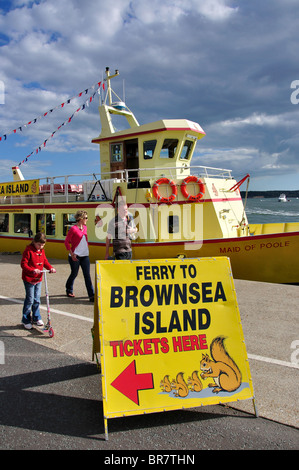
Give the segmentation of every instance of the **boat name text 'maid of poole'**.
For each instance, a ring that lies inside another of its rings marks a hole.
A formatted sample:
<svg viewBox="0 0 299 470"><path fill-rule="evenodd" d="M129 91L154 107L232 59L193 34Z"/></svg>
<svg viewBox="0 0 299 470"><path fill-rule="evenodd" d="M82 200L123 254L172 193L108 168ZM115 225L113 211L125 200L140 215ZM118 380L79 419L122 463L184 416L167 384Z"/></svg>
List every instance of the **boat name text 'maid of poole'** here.
<svg viewBox="0 0 299 470"><path fill-rule="evenodd" d="M91 141L100 147L100 168L93 174L71 175L25 180L18 166L13 168L13 182L0 183L0 252L23 251L30 237L39 231L45 232L47 239L47 257L67 259L64 241L69 229L75 221L74 215L78 209L85 209L88 213L88 235L91 261L104 259L106 235L109 221L113 218L120 200L126 201L129 211L133 216L137 231L132 243L133 259L189 258L226 256L230 258L234 278L281 283L299 283L299 223L253 224L249 226L239 188L249 175L238 182L232 177L230 170L203 166L191 166L192 158L198 141L206 135L198 123L185 119L168 119L140 125L132 112L111 88L110 80L119 75L117 70L112 76L106 68L106 95L104 101L100 100L99 111L101 123L101 133ZM127 129L115 131L113 120L126 118Z"/></svg>

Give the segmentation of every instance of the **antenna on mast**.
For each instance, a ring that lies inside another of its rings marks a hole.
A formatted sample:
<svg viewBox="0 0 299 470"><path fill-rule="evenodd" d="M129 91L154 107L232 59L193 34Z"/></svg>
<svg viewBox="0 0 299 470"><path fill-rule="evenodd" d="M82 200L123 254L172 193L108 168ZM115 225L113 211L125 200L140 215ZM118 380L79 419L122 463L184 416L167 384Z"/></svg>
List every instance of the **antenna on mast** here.
<svg viewBox="0 0 299 470"><path fill-rule="evenodd" d="M107 82L107 94L109 102L109 106L113 105L112 104L112 98L111 91L110 80L115 77L119 75L119 71L117 70L115 70L115 74L114 75L110 75L109 67L106 67L106 79L105 79Z"/></svg>

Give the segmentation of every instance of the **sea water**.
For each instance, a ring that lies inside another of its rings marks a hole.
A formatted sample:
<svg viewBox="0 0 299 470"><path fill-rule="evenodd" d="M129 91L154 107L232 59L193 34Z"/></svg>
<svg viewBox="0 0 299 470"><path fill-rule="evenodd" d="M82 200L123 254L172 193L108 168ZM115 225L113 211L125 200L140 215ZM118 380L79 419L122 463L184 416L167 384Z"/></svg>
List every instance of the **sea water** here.
<svg viewBox="0 0 299 470"><path fill-rule="evenodd" d="M246 204L246 212L249 223L278 223L295 222L299 222L299 198L289 198L289 202L279 202L277 198L248 198ZM245 199L243 199L243 203L245 204Z"/></svg>

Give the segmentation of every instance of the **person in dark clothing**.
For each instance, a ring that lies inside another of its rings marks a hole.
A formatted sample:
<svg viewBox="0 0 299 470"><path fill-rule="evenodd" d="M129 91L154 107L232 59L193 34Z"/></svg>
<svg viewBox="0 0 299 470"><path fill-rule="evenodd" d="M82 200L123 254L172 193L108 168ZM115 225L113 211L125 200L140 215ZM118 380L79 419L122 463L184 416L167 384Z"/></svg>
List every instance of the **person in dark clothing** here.
<svg viewBox="0 0 299 470"><path fill-rule="evenodd" d="M111 239L113 240L113 254L116 259L132 259L132 253L131 240L137 232L137 229L134 223L132 215L128 213L128 209L127 204L123 201L118 202L118 209L116 217L115 217L109 221L106 240L106 250L105 259L109 259L109 250Z"/></svg>

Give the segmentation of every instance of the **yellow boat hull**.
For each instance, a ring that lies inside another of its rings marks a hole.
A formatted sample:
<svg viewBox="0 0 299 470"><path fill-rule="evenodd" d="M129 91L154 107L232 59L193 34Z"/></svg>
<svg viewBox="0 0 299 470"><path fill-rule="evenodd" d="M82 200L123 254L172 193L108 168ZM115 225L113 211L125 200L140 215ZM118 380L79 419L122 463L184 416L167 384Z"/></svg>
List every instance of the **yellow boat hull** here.
<svg viewBox="0 0 299 470"><path fill-rule="evenodd" d="M187 245L183 243L153 244L135 245L133 251L134 258L141 258L142 259L175 257L183 255L190 258L199 257L207 257L226 256L230 258L234 278L248 280L277 283L287 283L294 284L299 283L299 232L268 235L244 237L244 238L205 240L202 244L198 243L198 249L196 249L196 244L191 244L192 250L184 249Z"/></svg>

